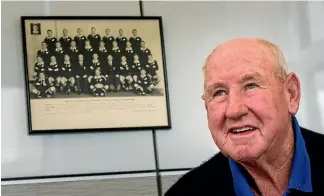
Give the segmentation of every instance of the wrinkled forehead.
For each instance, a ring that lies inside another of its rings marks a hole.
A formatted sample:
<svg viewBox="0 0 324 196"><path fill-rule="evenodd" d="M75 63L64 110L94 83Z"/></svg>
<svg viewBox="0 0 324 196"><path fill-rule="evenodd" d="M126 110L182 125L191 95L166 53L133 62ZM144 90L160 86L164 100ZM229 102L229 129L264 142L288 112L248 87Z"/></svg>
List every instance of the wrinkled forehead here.
<svg viewBox="0 0 324 196"><path fill-rule="evenodd" d="M217 47L211 55L207 64L205 72L206 81L207 80L217 74L222 74L222 72L227 72L233 69L238 67L242 68L242 70L246 69L250 70L254 70L275 71L275 66L276 64L274 56L269 49L260 43L256 40L246 39L240 39L227 42Z"/></svg>

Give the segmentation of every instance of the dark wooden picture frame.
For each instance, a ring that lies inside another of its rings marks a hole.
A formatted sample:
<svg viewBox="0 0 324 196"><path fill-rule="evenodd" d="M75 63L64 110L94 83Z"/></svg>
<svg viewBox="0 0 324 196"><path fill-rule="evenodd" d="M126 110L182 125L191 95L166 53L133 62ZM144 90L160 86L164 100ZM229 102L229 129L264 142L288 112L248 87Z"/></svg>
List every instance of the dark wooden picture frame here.
<svg viewBox="0 0 324 196"><path fill-rule="evenodd" d="M171 128L171 122L168 89L167 72L163 35L162 18L156 16L144 17L68 16L22 16L21 21L27 105L29 134L50 133L72 133L106 131L119 131L165 129ZM36 30L30 29L37 24Z"/></svg>

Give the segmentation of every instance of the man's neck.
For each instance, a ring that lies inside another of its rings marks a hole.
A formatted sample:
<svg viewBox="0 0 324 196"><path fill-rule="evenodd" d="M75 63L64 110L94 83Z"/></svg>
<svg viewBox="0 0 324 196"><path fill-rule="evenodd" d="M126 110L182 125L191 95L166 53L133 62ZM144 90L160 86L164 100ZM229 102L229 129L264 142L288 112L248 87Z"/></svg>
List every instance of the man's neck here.
<svg viewBox="0 0 324 196"><path fill-rule="evenodd" d="M294 153L294 135L292 127L290 128L286 135L284 141L279 142L283 145L272 144L272 149L265 155L261 157L253 163L241 163L247 170L254 180L258 188L262 194L271 192L275 195L282 195L286 189L288 185L291 171Z"/></svg>

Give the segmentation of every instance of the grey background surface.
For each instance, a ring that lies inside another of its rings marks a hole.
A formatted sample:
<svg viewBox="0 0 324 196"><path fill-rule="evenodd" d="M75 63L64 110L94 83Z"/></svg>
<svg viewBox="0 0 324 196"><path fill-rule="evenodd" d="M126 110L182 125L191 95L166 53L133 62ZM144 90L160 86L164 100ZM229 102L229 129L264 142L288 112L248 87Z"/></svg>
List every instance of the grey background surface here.
<svg viewBox="0 0 324 196"><path fill-rule="evenodd" d="M5 185L1 187L1 194L4 196L69 196L154 196L158 195L157 190L156 177L134 177L130 178L111 179L99 180L84 180L80 181L58 182L27 184ZM172 175L168 176L162 176L162 187L163 193L181 176L179 175Z"/></svg>

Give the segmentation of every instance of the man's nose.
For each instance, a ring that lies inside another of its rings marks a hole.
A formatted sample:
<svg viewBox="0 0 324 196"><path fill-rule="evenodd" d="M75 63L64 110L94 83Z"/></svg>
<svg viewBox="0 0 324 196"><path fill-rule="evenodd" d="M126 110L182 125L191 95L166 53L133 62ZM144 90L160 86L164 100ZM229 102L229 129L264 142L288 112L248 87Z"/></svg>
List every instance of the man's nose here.
<svg viewBox="0 0 324 196"><path fill-rule="evenodd" d="M248 113L248 109L245 104L245 99L242 97L240 92L236 92L238 93L230 93L228 96L226 108L225 114L227 118L234 119L238 119L247 114Z"/></svg>

